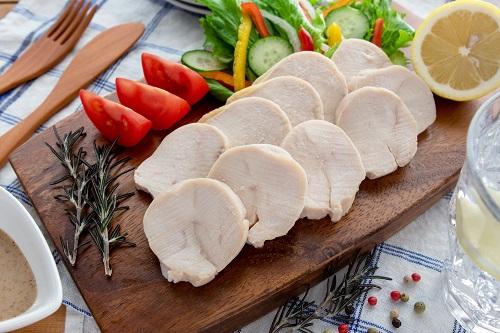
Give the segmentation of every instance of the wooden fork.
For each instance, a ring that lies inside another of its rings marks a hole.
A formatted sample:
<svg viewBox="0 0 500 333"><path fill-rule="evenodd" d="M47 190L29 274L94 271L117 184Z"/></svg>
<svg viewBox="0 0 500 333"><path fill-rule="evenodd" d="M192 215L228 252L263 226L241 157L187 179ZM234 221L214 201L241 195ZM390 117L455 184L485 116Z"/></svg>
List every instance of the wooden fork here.
<svg viewBox="0 0 500 333"><path fill-rule="evenodd" d="M62 60L74 47L87 27L97 9L96 5L91 6L91 0L72 0L58 19L43 36L33 43L14 63L4 74L0 76L0 94L11 89L24 82L28 81L41 75L46 72Z"/></svg>

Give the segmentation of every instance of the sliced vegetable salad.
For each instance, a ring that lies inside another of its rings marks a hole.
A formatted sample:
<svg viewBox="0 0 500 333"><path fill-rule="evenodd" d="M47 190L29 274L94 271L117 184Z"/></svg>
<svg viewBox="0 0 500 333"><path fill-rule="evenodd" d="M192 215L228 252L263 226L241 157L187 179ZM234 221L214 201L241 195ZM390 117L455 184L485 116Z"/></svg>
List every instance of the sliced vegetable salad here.
<svg viewBox="0 0 500 333"><path fill-rule="evenodd" d="M406 65L406 59L401 49L408 46L414 36L414 30L404 19L404 14L398 12L391 7L391 0L342 0L330 1L308 0L197 0L212 11L199 20L205 34L204 50L194 50L186 52L182 58L182 63L200 73L206 79L212 93L221 99L231 91L237 91L248 85L248 81L253 81L273 65L291 53L301 51L318 51L330 57L344 38L358 38L370 41L383 49L395 64Z"/></svg>

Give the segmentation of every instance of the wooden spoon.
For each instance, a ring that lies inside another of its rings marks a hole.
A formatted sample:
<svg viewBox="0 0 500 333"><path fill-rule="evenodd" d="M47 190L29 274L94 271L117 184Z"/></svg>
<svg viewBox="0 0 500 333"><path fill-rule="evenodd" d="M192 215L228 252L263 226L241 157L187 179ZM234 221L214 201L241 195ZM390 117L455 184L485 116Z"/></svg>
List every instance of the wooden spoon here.
<svg viewBox="0 0 500 333"><path fill-rule="evenodd" d="M9 154L18 146L27 140L34 132L38 128L43 124L51 117L75 98L79 91L90 83L110 65L114 62L132 46L137 41L144 31L144 25L140 23L129 23L113 27L99 34L79 51L66 69L54 88L49 95L38 108L22 121L2 136L0 138L0 167L6 163Z"/></svg>

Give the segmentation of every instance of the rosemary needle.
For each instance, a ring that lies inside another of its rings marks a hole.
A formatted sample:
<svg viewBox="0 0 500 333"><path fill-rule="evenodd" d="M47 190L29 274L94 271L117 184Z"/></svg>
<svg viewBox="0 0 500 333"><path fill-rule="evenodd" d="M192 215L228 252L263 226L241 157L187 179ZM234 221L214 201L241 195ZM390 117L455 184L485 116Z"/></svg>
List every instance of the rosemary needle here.
<svg viewBox="0 0 500 333"><path fill-rule="evenodd" d="M54 126L54 131L57 141L54 147L47 143L46 144L65 169L65 174L50 184L55 185L68 181L66 186L62 186L63 193L54 197L58 200L69 203L72 207L66 210L70 221L74 227L73 244L60 237L62 248L65 256L73 267L76 262L79 248L88 243L80 244L80 239L83 233L88 230L93 241L101 255L106 276L112 276L112 270L110 264L110 252L115 246L122 245L136 246L134 244L126 240L127 233L122 233L119 224L112 226L112 220L118 213L128 210L127 206L122 205L123 201L131 197L133 193L118 194L119 183L116 181L123 175L133 170L133 168L121 170L130 158L119 158L115 150L116 141L109 145L98 146L94 141L95 163L91 164L86 159L87 153L81 146L75 154L76 146L86 135L83 127L75 131L70 131L61 137Z"/></svg>
<svg viewBox="0 0 500 333"><path fill-rule="evenodd" d="M123 206L122 202L132 196L133 193L118 194L117 190L119 186L117 179L123 175L133 170L133 167L123 171L119 170L129 161L129 158L118 158L114 151L116 140L112 144L108 145L99 146L94 142L95 163L89 167L93 175L91 182L92 184L90 192L92 200L88 201L93 213L92 217L94 224L90 232L92 238L95 244L101 253L103 263L106 276L112 276L112 270L110 264L110 252L112 248L118 245L124 245L135 246L135 244L126 240L127 233L121 233L121 228L119 224L112 227L111 223L115 215L120 212L128 210L129 206Z"/></svg>
<svg viewBox="0 0 500 333"><path fill-rule="evenodd" d="M71 204L71 208L66 210L69 220L74 227L73 241L72 245L61 237L60 240L64 255L73 267L76 262L79 248L87 243L80 244L80 237L88 228L90 221L87 209L88 205L86 200L88 187L91 175L83 161L86 154L82 147L75 154L75 147L86 135L83 127L73 132L67 133L61 138L55 126L53 128L57 141L54 147L47 143L46 144L52 152L58 159L66 172L62 177L52 182L51 185L57 185L69 179L70 185L62 186L64 194L57 195L54 199Z"/></svg>
<svg viewBox="0 0 500 333"><path fill-rule="evenodd" d="M324 299L314 311L310 312L310 306L312 302L307 301L308 289L301 298L296 297L291 299L281 306L277 311L268 333L287 332L313 333L314 320L336 315L344 311L347 306L353 304L361 295L374 288L380 289L380 286L371 282L374 280L392 280L388 277L373 275L378 268L371 265L372 254L362 257L356 256L355 260L348 265L347 271L338 285L335 273L327 279L327 290Z"/></svg>

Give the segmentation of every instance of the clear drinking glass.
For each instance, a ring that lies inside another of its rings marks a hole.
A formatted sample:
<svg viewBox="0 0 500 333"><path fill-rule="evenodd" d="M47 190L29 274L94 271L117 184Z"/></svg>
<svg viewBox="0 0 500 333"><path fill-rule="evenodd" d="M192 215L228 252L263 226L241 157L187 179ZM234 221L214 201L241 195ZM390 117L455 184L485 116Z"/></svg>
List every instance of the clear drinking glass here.
<svg viewBox="0 0 500 333"><path fill-rule="evenodd" d="M468 130L466 160L450 205L451 219L449 234L451 257L446 269L446 280L445 297L447 304L454 316L464 328L475 333L500 332L500 91L481 106L474 117Z"/></svg>

